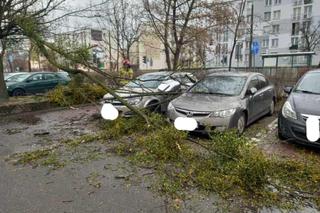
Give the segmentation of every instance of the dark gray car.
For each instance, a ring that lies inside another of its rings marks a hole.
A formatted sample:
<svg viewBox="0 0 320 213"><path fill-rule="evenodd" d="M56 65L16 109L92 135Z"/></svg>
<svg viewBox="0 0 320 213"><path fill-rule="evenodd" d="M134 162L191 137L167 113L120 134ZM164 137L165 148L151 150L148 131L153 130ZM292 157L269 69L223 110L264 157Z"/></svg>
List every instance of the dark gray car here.
<svg viewBox="0 0 320 213"><path fill-rule="evenodd" d="M302 77L294 87L286 87L285 90L286 93L290 94L287 100L283 106L279 114L278 125L278 134L280 139L296 139L296 142L306 143L310 145L315 145L320 146L320 139L316 142L309 142L306 136L306 121L308 117L313 116L320 118L320 70L315 70L307 73Z"/></svg>
<svg viewBox="0 0 320 213"><path fill-rule="evenodd" d="M211 74L196 84L187 92L169 103L168 110L168 116L172 122L179 117L193 117L198 123L198 130L204 129L206 126L210 126L214 129L223 130L230 128L237 128L240 134L242 133L247 125L255 121L265 115L274 113L275 99L275 92L274 88L262 74L250 72L251 73L239 72L222 72Z"/></svg>

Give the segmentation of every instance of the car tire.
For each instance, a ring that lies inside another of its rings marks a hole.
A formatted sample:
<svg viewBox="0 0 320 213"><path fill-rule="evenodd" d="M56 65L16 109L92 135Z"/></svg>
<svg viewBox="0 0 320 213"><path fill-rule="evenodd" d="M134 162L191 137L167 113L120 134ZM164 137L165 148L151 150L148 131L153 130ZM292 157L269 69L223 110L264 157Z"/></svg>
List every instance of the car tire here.
<svg viewBox="0 0 320 213"><path fill-rule="evenodd" d="M24 96L25 95L25 91L22 89L17 88L19 89L14 89L12 93L12 96Z"/></svg>
<svg viewBox="0 0 320 213"><path fill-rule="evenodd" d="M278 117L278 138L281 140L285 140L289 138L287 137L283 134L282 125L281 127L281 122Z"/></svg>
<svg viewBox="0 0 320 213"><path fill-rule="evenodd" d="M269 112L268 115L271 116L274 114L275 110L275 103L274 98L270 104L269 108Z"/></svg>
<svg viewBox="0 0 320 213"><path fill-rule="evenodd" d="M236 128L237 126L237 131L239 135L242 135L245 129L246 125L246 115L243 113L241 113L237 121L236 126L237 124Z"/></svg>
<svg viewBox="0 0 320 213"><path fill-rule="evenodd" d="M156 101L149 103L147 107L147 108L150 112L154 112L158 113L161 112L160 106L161 107L158 102L154 102Z"/></svg>

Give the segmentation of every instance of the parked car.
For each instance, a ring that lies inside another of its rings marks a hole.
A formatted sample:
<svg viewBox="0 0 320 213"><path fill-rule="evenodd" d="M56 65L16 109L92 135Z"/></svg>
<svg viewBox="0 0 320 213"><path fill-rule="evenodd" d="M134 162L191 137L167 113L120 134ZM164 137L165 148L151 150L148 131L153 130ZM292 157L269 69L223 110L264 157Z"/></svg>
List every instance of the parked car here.
<svg viewBox="0 0 320 213"><path fill-rule="evenodd" d="M140 109L147 108L153 111L159 111L163 112L166 111L169 101L178 95L172 96L168 96L168 92L175 92L186 91L189 87L193 85L196 79L192 74L185 72L174 72L164 71L162 72L156 72L144 74L135 79L131 81L123 87L116 91L119 96L124 98L131 104L136 107ZM120 102L114 99L114 97L110 94L106 94L103 98L105 103L111 103L117 108L121 115L127 117L132 116L132 112L125 106ZM155 93L159 92L163 94L156 95L148 94L149 93Z"/></svg>
<svg viewBox="0 0 320 213"><path fill-rule="evenodd" d="M193 117L198 123L198 129L195 131L204 131L207 126L220 131L231 128L236 128L240 134L244 131L246 126L252 123L266 114L273 114L275 106L275 89L262 74L250 72L222 72L218 73L212 73L196 84L185 93L169 103L167 113L170 120L173 121L179 117Z"/></svg>
<svg viewBox="0 0 320 213"><path fill-rule="evenodd" d="M294 87L285 87L284 91L289 95L281 110L279 114L278 121L278 134L280 139L295 139L296 142L304 143L307 144L320 145L320 139L316 142L309 142L306 135L306 121L310 115L315 116L320 120L320 70L316 70L307 72L297 83Z"/></svg>
<svg viewBox="0 0 320 213"><path fill-rule="evenodd" d="M57 74L53 72L36 72L32 73L28 73L19 75L12 81L6 82L7 90L10 96L21 96L27 94L43 93L54 88L59 84L66 85L69 81L64 78L61 77Z"/></svg>
<svg viewBox="0 0 320 213"><path fill-rule="evenodd" d="M55 73L69 81L71 81L71 78L68 72L63 71L59 71Z"/></svg>
<svg viewBox="0 0 320 213"><path fill-rule="evenodd" d="M4 80L7 81L14 81L15 78L18 78L16 77L23 74L27 74L27 72L17 72L13 73L6 73L4 77Z"/></svg>

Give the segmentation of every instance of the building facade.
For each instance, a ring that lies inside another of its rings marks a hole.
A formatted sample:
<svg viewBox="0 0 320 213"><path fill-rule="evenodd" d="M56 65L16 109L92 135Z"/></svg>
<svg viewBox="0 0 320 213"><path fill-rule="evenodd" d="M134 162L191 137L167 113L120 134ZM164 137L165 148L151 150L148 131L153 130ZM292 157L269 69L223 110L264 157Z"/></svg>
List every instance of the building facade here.
<svg viewBox="0 0 320 213"><path fill-rule="evenodd" d="M240 25L237 38L237 43L234 52L232 62L232 67L246 67L249 65L250 49L250 40L251 6L253 3L253 42L257 43L259 47L258 53L253 56L253 66L259 67L264 66L274 66L274 64L265 64L261 55L275 54L288 55L298 52L316 52L312 57L311 65L318 65L320 61L320 50L319 46L310 50L306 46L305 36L309 32L315 31L320 24L320 0L247 0L243 16L243 23ZM208 54L207 67L223 67L229 65L229 59L234 37L234 26L228 26L221 32L216 33L212 48L214 51ZM277 66L302 66L306 65L308 61L308 57L301 55L294 57L280 57ZM235 1L233 6L239 8L240 1Z"/></svg>

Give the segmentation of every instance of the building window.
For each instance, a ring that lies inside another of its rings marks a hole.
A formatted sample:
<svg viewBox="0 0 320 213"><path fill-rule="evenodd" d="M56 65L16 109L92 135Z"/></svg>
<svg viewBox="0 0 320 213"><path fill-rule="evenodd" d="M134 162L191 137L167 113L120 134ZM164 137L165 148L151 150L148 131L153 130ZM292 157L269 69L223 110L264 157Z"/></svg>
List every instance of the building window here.
<svg viewBox="0 0 320 213"><path fill-rule="evenodd" d="M228 44L222 44L222 53L224 54L228 54Z"/></svg>
<svg viewBox="0 0 320 213"><path fill-rule="evenodd" d="M248 62L249 60L249 54L245 54L245 62Z"/></svg>
<svg viewBox="0 0 320 213"><path fill-rule="evenodd" d="M247 23L251 23L251 15L247 15L246 17L246 21Z"/></svg>
<svg viewBox="0 0 320 213"><path fill-rule="evenodd" d="M279 34L280 28L280 26L278 25L272 25L272 33L275 34Z"/></svg>
<svg viewBox="0 0 320 213"><path fill-rule="evenodd" d="M245 33L245 30L243 29L238 29L238 33L237 31L238 35L237 33L238 37L242 37Z"/></svg>
<svg viewBox="0 0 320 213"><path fill-rule="evenodd" d="M278 45L279 39L272 39L272 48L274 48L278 47Z"/></svg>
<svg viewBox="0 0 320 213"><path fill-rule="evenodd" d="M265 6L271 6L272 4L272 0L265 0Z"/></svg>
<svg viewBox="0 0 320 213"><path fill-rule="evenodd" d="M246 49L249 49L250 45L250 41L246 41Z"/></svg>
<svg viewBox="0 0 320 213"><path fill-rule="evenodd" d="M264 48L268 48L269 46L269 39L263 39L262 45Z"/></svg>
<svg viewBox="0 0 320 213"><path fill-rule="evenodd" d="M291 40L291 49L298 49L299 39L299 37L292 37Z"/></svg>
<svg viewBox="0 0 320 213"><path fill-rule="evenodd" d="M281 15L281 11L279 10L275 11L273 13L273 19L275 20L279 20Z"/></svg>
<svg viewBox="0 0 320 213"><path fill-rule="evenodd" d="M223 41L226 42L228 41L228 30L225 30L223 36Z"/></svg>
<svg viewBox="0 0 320 213"><path fill-rule="evenodd" d="M266 21L270 21L271 19L271 12L265 12L264 15L264 20Z"/></svg>
<svg viewBox="0 0 320 213"><path fill-rule="evenodd" d="M266 33L270 33L270 26L264 26L263 28L263 32Z"/></svg>
<svg viewBox="0 0 320 213"><path fill-rule="evenodd" d="M293 11L293 20L299 20L301 15L301 9L299 6L298 8L294 8Z"/></svg>
<svg viewBox="0 0 320 213"><path fill-rule="evenodd" d="M299 37L292 37L291 40L291 44L294 45L298 45L299 41Z"/></svg>
<svg viewBox="0 0 320 213"><path fill-rule="evenodd" d="M236 51L235 58L237 61L241 61L242 63L243 59L242 51L243 43L241 42L236 45L236 50L235 48Z"/></svg>
<svg viewBox="0 0 320 213"><path fill-rule="evenodd" d="M276 5L281 4L281 0L275 0L274 3Z"/></svg>
<svg viewBox="0 0 320 213"><path fill-rule="evenodd" d="M307 33L310 31L311 21L304 21L303 23L302 32Z"/></svg>
<svg viewBox="0 0 320 213"><path fill-rule="evenodd" d="M304 4L312 4L313 1L311 0L304 0Z"/></svg>
<svg viewBox="0 0 320 213"><path fill-rule="evenodd" d="M300 27L300 23L292 23L292 35L299 35Z"/></svg>
<svg viewBox="0 0 320 213"><path fill-rule="evenodd" d="M310 18L312 15L312 6L305 6L304 9L304 18Z"/></svg>

